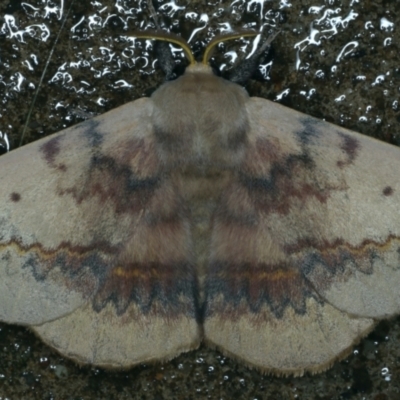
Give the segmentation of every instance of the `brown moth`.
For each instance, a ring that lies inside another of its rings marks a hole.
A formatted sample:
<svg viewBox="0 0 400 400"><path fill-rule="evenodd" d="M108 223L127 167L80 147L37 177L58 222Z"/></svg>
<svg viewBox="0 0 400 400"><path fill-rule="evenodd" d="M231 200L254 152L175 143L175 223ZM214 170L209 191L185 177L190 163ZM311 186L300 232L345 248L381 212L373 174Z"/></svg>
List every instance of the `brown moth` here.
<svg viewBox="0 0 400 400"><path fill-rule="evenodd" d="M181 44L191 64L182 77L162 85L150 98L140 99L0 157L0 321L28 326L53 348L75 361L106 367L130 367L140 363L167 360L199 346L202 341L262 371L288 375L323 371L350 352L352 346L370 331L379 320L400 313L400 149L297 112L261 98L250 98L243 87L214 75L207 63L212 47L224 38L211 42L201 63L196 63L187 43L177 37L157 36Z"/></svg>

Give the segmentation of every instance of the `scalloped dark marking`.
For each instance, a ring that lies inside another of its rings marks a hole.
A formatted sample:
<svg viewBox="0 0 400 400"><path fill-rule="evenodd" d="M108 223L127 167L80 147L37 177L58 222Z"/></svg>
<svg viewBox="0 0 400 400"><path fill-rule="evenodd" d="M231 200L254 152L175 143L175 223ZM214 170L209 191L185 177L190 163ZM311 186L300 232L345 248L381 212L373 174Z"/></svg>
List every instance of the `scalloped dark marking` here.
<svg viewBox="0 0 400 400"><path fill-rule="evenodd" d="M140 308L142 312L146 314L150 312L154 303L157 302L165 310L165 314L186 314L198 317L198 307L193 304L183 309L179 298L184 295L188 300L197 289L197 284L193 266L189 264L163 264L147 262L147 263L127 263L109 268L107 272L103 277L98 291L93 301L93 307L95 311L99 312L110 302L114 304L118 315L123 315L131 303L137 304Z"/></svg>
<svg viewBox="0 0 400 400"><path fill-rule="evenodd" d="M311 285L296 266L291 266L285 263L277 264L269 264L261 263L256 265L251 263L235 264L220 262L215 262L210 267L211 272L206 283L207 292L206 296L212 304L221 294L224 300L219 306L205 309L205 317L211 316L215 313L223 313L228 318L238 318L242 314L246 314L249 310L256 315L264 305L268 305L271 311L278 319L282 318L286 308L291 306L297 314L304 315L306 311L306 301L310 296L322 304L324 302L315 296ZM227 305L231 312L226 315L224 309ZM247 307L243 308L243 299Z"/></svg>
<svg viewBox="0 0 400 400"><path fill-rule="evenodd" d="M352 164L356 158L358 154L361 147L360 142L356 139L352 137L341 132L337 132L337 134L341 137L342 141L342 143L340 147L346 154L348 156L348 160L346 161L339 160L337 163L338 167L342 168L344 167Z"/></svg>
<svg viewBox="0 0 400 400"><path fill-rule="evenodd" d="M99 133L98 127L102 125L101 124L100 122L93 119L88 119L90 120L85 121L78 125L76 126L82 129L81 134L87 141L89 147L97 148L101 146L104 140L104 134L100 132Z"/></svg>
<svg viewBox="0 0 400 400"><path fill-rule="evenodd" d="M373 274L376 261L382 259L379 255L382 249L392 242L400 240L400 238L394 235L389 235L385 242L377 242L370 239L365 239L359 246L352 246L341 239L337 239L332 243L327 242L326 240L318 241L314 239L304 240L300 240L294 245L284 247L288 254L300 254L305 252L308 248L313 250L304 259L301 266L303 274L307 275L311 273L316 265L323 266L326 273L324 280L321 280L321 287L328 288L333 281L346 281L350 276L346 274L346 270L345 265L351 264L353 268L367 275ZM398 262L400 262L400 253Z"/></svg>
<svg viewBox="0 0 400 400"><path fill-rule="evenodd" d="M270 175L268 179L248 176L243 176L241 180L243 185L248 189L249 193L254 199L254 203L265 213L276 212L282 214L286 214L290 212L290 208L293 198L301 199L305 202L310 197L316 198L321 203L325 203L329 195L329 191L322 192L320 188L309 183L301 183L302 178L305 174L312 173L315 167L314 161L307 153L299 155L291 155L280 161L274 162L270 170ZM297 187L294 182L300 183Z"/></svg>
<svg viewBox="0 0 400 400"><path fill-rule="evenodd" d="M118 315L123 315L131 303L135 303L144 314L149 313L155 301L161 308L157 307L157 312L169 318L179 315L184 314L200 319L200 315L198 311L197 298L192 299L192 294L197 292L197 282L194 267L188 263L184 264L134 263L125 262L117 257L120 251L120 246L110 246L108 242L97 242L87 246L78 246L63 242L57 249L47 250L39 244L25 246L15 240L11 242L2 244L1 247L7 247L13 244L17 246L19 250L30 254L23 264L21 268L29 268L36 281L45 281L49 272L56 266L60 268L62 273L59 278L64 286L73 288L85 297L91 297L94 287L98 287L93 302L93 309L98 313L110 303L114 305ZM97 252L110 256L110 262L105 262ZM184 308L181 299L182 295L188 300Z"/></svg>
<svg viewBox="0 0 400 400"><path fill-rule="evenodd" d="M322 122L312 117L304 117L299 119L299 121L304 126L301 130L294 132L295 136L302 145L302 146L306 146L310 144L315 143L320 135L320 130L324 128Z"/></svg>
<svg viewBox="0 0 400 400"><path fill-rule="evenodd" d="M58 195L62 196L68 194L72 196L78 204L94 195L98 197L104 202L112 200L115 204L116 213L136 211L144 206L149 200L155 189L159 186L160 179L157 175L146 179L138 179L128 164L121 163L112 157L104 155L101 151L96 151L91 157L89 170L84 181L70 188L58 189ZM61 136L50 140L43 145L41 149L44 154L49 166L66 172L67 168L64 163L57 164L57 158L61 151L60 144ZM96 142L100 142L98 134L94 132L93 137ZM131 147L136 150L138 145ZM96 125L92 123L91 126Z"/></svg>
<svg viewBox="0 0 400 400"><path fill-rule="evenodd" d="M76 201L79 204L86 199L96 196L100 198L102 202L114 201L115 205L115 210L117 214L127 212L136 212L145 206L159 185L160 181L160 177L156 177L145 179L137 179L129 166L118 163L114 158L100 154L92 156L91 165L86 180L80 185L59 191L58 194L62 196L69 193Z"/></svg>
<svg viewBox="0 0 400 400"><path fill-rule="evenodd" d="M223 298L222 304L206 311L206 316L211 316L215 313L224 313L225 307L232 312L226 314L228 318L235 318L232 313L240 314L244 314L249 310L253 313L258 313L263 305L267 304L276 318L282 318L286 308L291 306L297 314L302 315L306 312L306 299L311 297L321 304L325 303L318 296L313 295L314 289L307 277L316 266L323 267L326 272L324 284L320 288L329 288L333 281L346 281L349 277L346 273L344 266L350 264L355 268L365 274L369 275L373 274L374 264L381 259L377 250L393 240L399 240L394 236L390 236L386 243L378 243L371 240L365 240L360 246L352 246L337 238L333 244L326 241L318 242L314 239L301 239L294 245L284 247L287 253L296 257L291 266L285 263L277 264L252 264L248 263L240 264L235 264L224 262L214 262L210 267L211 272L206 284L207 290L206 296L213 302L222 294ZM243 308L243 299L248 308ZM306 251L313 248L313 252Z"/></svg>
<svg viewBox="0 0 400 400"><path fill-rule="evenodd" d="M62 172L66 172L67 168L64 163L56 164L56 160L59 155L61 151L61 143L65 135L60 135L49 140L40 147L39 150L43 155L46 162L50 167L55 168Z"/></svg>
<svg viewBox="0 0 400 400"><path fill-rule="evenodd" d="M52 167L55 167L55 160L61 150L61 142L63 138L63 134L53 138L49 140L41 146L39 150L41 151L48 165Z"/></svg>

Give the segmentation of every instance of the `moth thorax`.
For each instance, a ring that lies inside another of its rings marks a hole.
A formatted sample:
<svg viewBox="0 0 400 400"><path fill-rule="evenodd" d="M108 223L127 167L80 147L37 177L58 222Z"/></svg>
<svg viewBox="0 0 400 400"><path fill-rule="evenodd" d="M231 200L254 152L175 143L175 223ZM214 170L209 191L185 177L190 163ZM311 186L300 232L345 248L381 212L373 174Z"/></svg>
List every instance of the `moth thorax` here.
<svg viewBox="0 0 400 400"><path fill-rule="evenodd" d="M160 87L152 96L154 102L153 121L154 131L163 161L170 165L197 165L201 168L211 167L232 168L240 162L246 145L248 128L248 120L245 106L248 96L242 87L208 73L188 73L175 81L169 82Z"/></svg>

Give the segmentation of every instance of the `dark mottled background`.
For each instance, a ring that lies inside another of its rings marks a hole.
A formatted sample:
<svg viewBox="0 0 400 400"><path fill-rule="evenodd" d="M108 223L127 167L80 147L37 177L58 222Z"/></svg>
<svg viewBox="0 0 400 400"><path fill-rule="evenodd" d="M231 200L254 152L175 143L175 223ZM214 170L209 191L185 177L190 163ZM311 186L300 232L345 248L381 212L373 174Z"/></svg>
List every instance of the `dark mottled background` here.
<svg viewBox="0 0 400 400"><path fill-rule="evenodd" d="M283 30L275 40L269 57L263 62L262 71L269 70L271 60L273 64L268 80L252 80L247 87L251 94L279 101L292 108L400 146L399 111L400 76L399 53L399 19L396 0L295 0L209 1L163 1L156 2L167 26L190 41L197 53L215 33L231 27L278 27ZM164 79L156 67L150 41L125 42L122 37L132 28L144 29L152 24L144 1L114 0L27 0L0 0L0 150L17 147L25 130L23 143L29 142L116 107L130 100L150 94ZM111 372L89 367L79 367L49 349L24 328L0 324L0 399L311 399L366 399L383 400L400 398L400 319L384 322L355 348L351 356L325 373L301 378L279 378L264 376L224 357L218 352L203 348L181 356L164 365L138 367L124 372ZM241 40L220 47L217 60L228 68L232 60L251 50L251 41ZM46 205L38 205L36 212L45 212Z"/></svg>

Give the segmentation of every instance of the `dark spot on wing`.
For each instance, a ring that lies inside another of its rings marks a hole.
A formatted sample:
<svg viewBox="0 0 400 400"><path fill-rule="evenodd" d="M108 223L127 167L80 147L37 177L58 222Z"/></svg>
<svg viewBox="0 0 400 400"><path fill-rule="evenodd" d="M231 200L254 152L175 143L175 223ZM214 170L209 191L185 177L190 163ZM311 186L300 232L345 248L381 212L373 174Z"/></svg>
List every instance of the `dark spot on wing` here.
<svg viewBox="0 0 400 400"><path fill-rule="evenodd" d="M10 195L10 197L11 201L15 202L19 202L21 199L21 195L19 193L13 192Z"/></svg>
<svg viewBox="0 0 400 400"><path fill-rule="evenodd" d="M386 196L390 196L392 195L394 191L392 187L391 186L387 186L383 189L382 193Z"/></svg>

